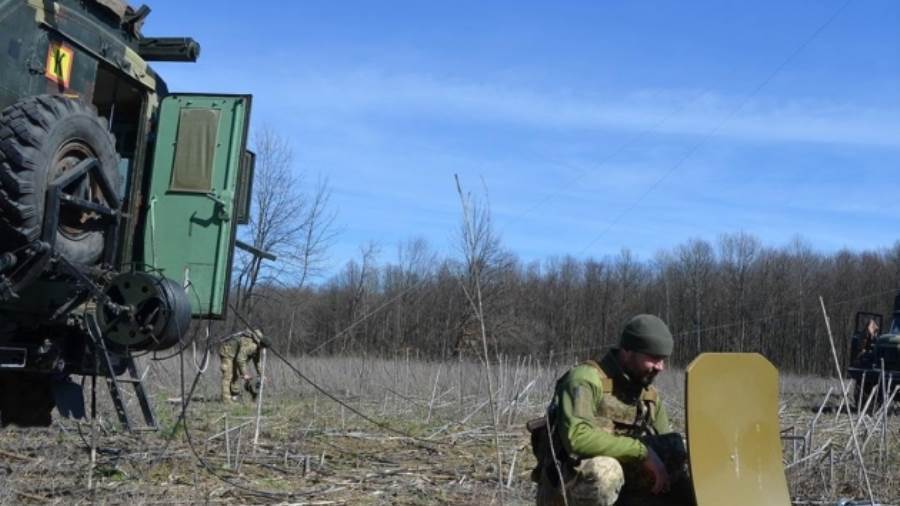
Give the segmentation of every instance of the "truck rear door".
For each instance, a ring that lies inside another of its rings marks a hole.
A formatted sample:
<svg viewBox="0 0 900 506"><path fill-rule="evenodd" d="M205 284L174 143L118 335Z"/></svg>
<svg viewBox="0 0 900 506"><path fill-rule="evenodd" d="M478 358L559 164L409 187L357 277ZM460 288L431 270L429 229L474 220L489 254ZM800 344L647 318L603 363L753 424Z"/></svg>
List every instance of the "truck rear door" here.
<svg viewBox="0 0 900 506"><path fill-rule="evenodd" d="M237 199L240 170L245 154L251 99L249 95L214 96L210 95L176 94L165 97L160 105L155 151L153 159L144 231L143 261L146 269L160 271L164 275L182 283L188 291L194 317L221 318L225 312L235 237Z"/></svg>

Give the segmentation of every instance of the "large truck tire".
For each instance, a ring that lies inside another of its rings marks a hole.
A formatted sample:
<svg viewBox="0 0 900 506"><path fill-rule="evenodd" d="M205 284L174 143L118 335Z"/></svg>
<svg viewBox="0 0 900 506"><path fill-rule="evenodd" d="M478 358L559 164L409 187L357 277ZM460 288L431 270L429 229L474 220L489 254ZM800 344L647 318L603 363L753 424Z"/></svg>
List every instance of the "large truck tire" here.
<svg viewBox="0 0 900 506"><path fill-rule="evenodd" d="M82 101L57 95L41 95L24 99L0 112L0 238L6 246L22 246L40 237L44 220L47 185L58 176L88 158L95 158L114 187L117 180L118 157L113 136L108 132L106 120L98 116L92 106ZM97 215L69 208L61 208L56 236L56 251L72 262L89 265L97 262L104 249L103 229ZM71 186L66 193L82 199L106 205L97 182L89 176Z"/></svg>

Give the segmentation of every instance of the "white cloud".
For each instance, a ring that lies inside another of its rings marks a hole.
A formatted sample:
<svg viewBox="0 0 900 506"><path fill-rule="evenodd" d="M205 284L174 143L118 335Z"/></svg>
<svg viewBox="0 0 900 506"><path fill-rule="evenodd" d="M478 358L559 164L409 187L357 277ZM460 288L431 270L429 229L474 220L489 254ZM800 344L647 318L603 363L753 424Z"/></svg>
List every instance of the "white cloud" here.
<svg viewBox="0 0 900 506"><path fill-rule="evenodd" d="M797 100L772 103L738 97L726 97L711 93L682 93L637 91L632 95L615 99L534 90L527 87L491 82L463 82L413 74L398 75L372 71L355 71L342 73L292 76L287 86L282 80L271 93L281 95L288 89L291 95L280 98L306 113L359 116L374 114L404 118L435 118L477 123L496 123L529 128L644 131L691 136L714 134L732 139L759 142L801 142L867 145L894 148L900 147L900 115L895 111L857 108L850 104L831 104Z"/></svg>

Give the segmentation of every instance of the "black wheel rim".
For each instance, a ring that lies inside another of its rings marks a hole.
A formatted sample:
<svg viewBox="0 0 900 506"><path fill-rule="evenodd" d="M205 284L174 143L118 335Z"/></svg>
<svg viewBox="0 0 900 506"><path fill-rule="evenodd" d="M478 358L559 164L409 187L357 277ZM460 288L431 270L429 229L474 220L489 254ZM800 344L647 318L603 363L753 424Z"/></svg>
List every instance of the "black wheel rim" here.
<svg viewBox="0 0 900 506"><path fill-rule="evenodd" d="M82 210L69 206L64 206L60 211L58 231L69 239L77 241L83 239L90 233L100 227L100 215L94 212ZM80 163L91 158L96 158L94 151L88 144L78 139L73 139L63 144L56 153L51 165L51 181ZM98 184L91 177L89 173L64 189L63 192L73 197L96 203L105 204Z"/></svg>

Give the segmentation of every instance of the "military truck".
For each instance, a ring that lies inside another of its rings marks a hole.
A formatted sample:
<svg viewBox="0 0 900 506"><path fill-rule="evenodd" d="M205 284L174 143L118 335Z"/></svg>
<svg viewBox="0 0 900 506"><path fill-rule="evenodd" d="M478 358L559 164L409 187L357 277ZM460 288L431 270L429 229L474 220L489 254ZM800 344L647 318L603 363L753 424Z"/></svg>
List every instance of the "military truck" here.
<svg viewBox="0 0 900 506"><path fill-rule="evenodd" d="M867 402L873 390L878 388L882 381L882 368L883 366L885 387L900 385L900 290L895 297L891 322L889 327L883 332L883 315L870 312L857 312L854 321L854 332L851 338L847 374L854 382L854 391L858 405ZM883 402L883 395L873 397L876 404ZM880 392L890 394L889 390L879 389Z"/></svg>
<svg viewBox="0 0 900 506"><path fill-rule="evenodd" d="M54 404L77 416L83 414L82 388L70 376L105 377L122 421L128 425L120 389L133 384L148 426L155 423L134 364L136 354L179 349L193 318L224 318L237 225L247 223L254 157L246 148L251 96L173 93L147 62L194 62L201 52L198 43L187 37L146 37L141 30L150 8L129 6L121 0L0 0L0 422L25 426L48 425Z"/></svg>

